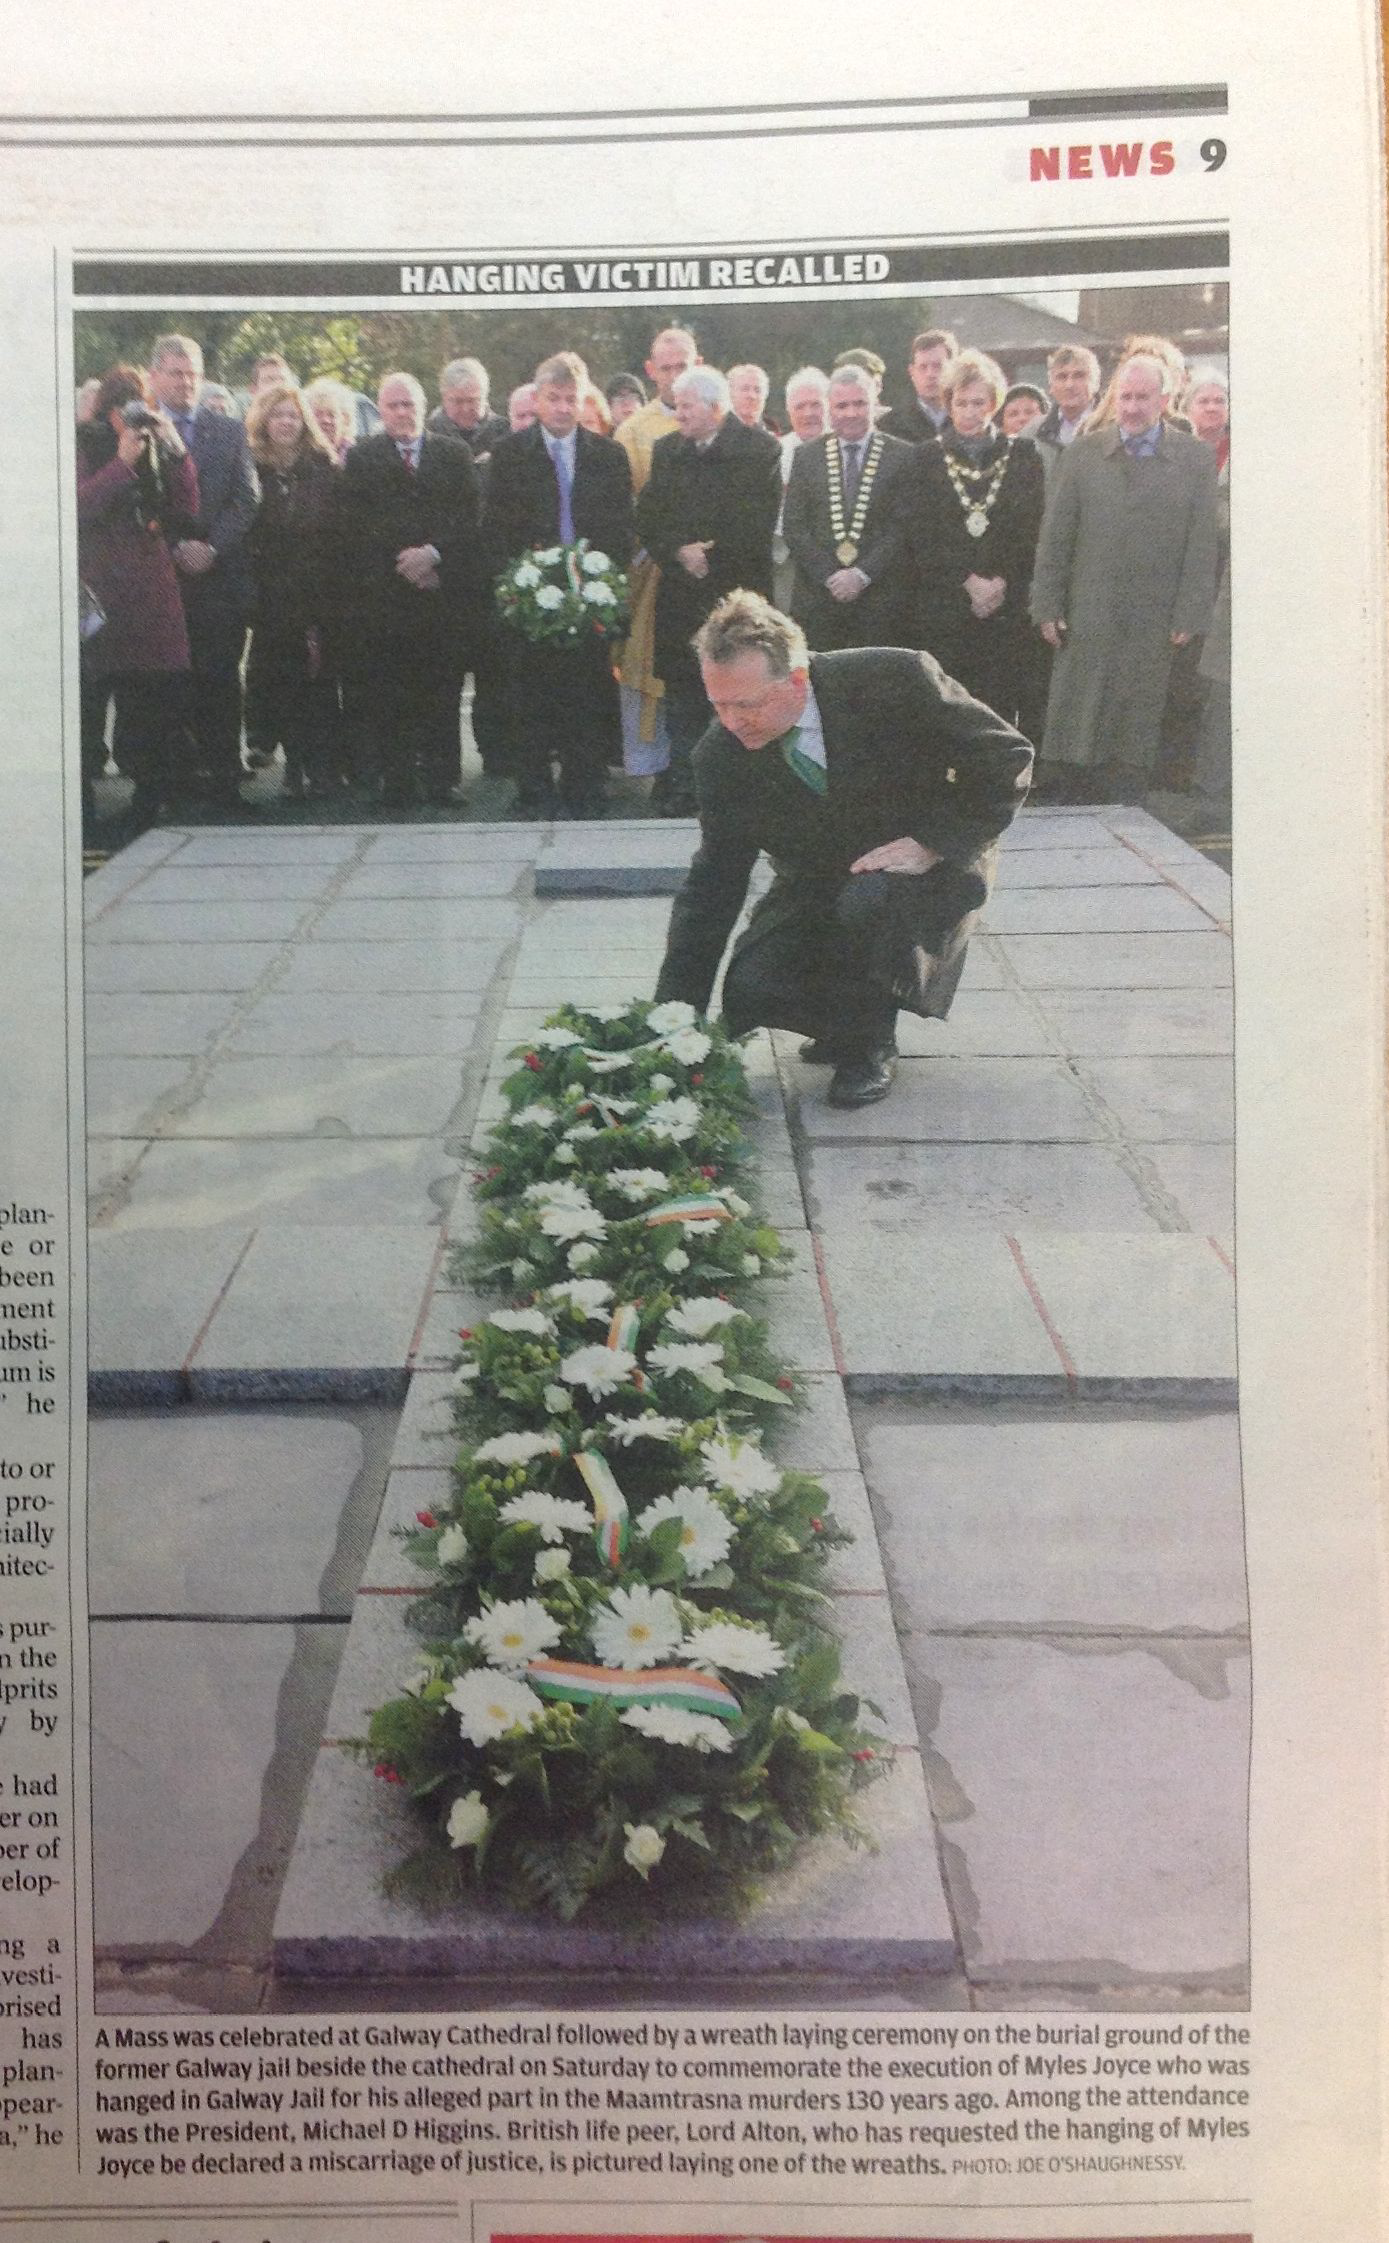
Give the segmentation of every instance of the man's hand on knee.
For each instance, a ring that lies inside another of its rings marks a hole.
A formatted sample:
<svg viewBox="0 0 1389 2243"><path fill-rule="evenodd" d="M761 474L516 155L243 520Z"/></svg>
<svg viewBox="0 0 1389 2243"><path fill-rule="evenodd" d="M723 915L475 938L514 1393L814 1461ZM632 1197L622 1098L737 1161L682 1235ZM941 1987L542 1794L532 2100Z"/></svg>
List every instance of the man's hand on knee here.
<svg viewBox="0 0 1389 2243"><path fill-rule="evenodd" d="M940 854L909 836L904 836L869 851L850 865L851 874L875 871L920 874L942 861Z"/></svg>

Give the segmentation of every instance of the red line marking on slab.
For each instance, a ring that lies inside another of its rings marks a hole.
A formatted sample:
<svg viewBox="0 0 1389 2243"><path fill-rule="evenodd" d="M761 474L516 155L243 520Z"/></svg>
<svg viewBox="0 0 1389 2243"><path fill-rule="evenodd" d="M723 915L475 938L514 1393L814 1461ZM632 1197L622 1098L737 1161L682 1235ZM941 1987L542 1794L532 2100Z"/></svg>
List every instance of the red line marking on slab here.
<svg viewBox="0 0 1389 2243"><path fill-rule="evenodd" d="M813 1229L810 1233L811 1248L830 1340L832 1356L836 1373L842 1379L846 1374L846 1366L820 1239Z"/></svg>
<svg viewBox="0 0 1389 2243"><path fill-rule="evenodd" d="M1127 836L1115 833L1114 838L1158 874L1159 878L1205 915L1218 930L1228 935L1232 932L1231 924L1194 897L1171 872Z"/></svg>
<svg viewBox="0 0 1389 2243"><path fill-rule="evenodd" d="M1226 1253L1215 1236L1208 1234L1208 1243L1218 1258L1232 1277L1236 1276L1235 1265Z"/></svg>
<svg viewBox="0 0 1389 2243"><path fill-rule="evenodd" d="M1006 1243L1014 1259L1035 1310L1051 1341L1069 1382L1074 1385L1078 1379L1076 1367L1053 1320L1037 1283L1027 1264L1018 1241L1012 1235L1006 1235Z"/></svg>
<svg viewBox="0 0 1389 2243"><path fill-rule="evenodd" d="M196 1333L181 1367L180 1375L187 1373L192 1366L197 1353L206 1338L210 1328L258 1234L254 1228L248 1235L227 1276L220 1288L205 1318Z"/></svg>

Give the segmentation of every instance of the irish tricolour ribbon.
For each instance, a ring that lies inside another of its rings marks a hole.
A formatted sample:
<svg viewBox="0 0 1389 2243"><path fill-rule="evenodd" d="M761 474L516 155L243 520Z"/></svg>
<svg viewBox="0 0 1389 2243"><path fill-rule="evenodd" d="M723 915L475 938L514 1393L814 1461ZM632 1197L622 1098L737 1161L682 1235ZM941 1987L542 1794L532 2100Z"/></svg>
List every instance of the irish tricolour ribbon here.
<svg viewBox="0 0 1389 2243"><path fill-rule="evenodd" d="M719 1679L685 1668L622 1669L601 1667L543 1657L528 1664L525 1678L542 1697L587 1705L603 1698L621 1706L660 1705L736 1722L741 1716L741 1706L731 1690Z"/></svg>
<svg viewBox="0 0 1389 2243"><path fill-rule="evenodd" d="M606 1459L596 1451L580 1450L575 1453L572 1460L583 1479L593 1501L595 1524L595 1540L600 1554L611 1567L616 1568L627 1546L630 1524L629 1512L625 1497Z"/></svg>
<svg viewBox="0 0 1389 2243"><path fill-rule="evenodd" d="M732 1217L729 1209L711 1195L689 1195L660 1203L649 1210L644 1219L647 1227L688 1220L729 1221Z"/></svg>

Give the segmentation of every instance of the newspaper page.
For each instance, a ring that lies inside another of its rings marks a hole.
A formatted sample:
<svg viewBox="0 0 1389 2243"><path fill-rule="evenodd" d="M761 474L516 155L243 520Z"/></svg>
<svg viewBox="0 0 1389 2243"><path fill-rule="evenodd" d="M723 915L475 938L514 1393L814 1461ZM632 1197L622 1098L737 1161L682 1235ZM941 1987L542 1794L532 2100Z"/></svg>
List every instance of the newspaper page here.
<svg viewBox="0 0 1389 2243"><path fill-rule="evenodd" d="M1377 24L1352 6L939 14L897 6L671 13L276 11L256 1L149 20L77 5L10 29L0 220L8 344L0 1039L0 2234L7 2243L249 2243L902 2238L917 2243L1365 2243L1381 2229L1382 1713L1382 226Z"/></svg>

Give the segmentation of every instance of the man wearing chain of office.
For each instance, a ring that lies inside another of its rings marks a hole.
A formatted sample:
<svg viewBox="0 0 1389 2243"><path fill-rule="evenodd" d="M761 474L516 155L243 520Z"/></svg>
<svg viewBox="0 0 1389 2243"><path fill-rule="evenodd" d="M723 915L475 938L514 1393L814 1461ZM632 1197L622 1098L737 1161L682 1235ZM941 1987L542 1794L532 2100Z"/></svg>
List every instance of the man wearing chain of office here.
<svg viewBox="0 0 1389 2243"><path fill-rule="evenodd" d="M737 1036L759 1025L798 1031L811 1038L801 1057L831 1067L830 1104L863 1107L887 1096L895 1078L897 1010L944 1019L962 974L968 937L991 882L995 844L1027 793L1033 753L1023 736L947 676L929 654L891 647L860 647L810 656L800 627L756 594L737 589L713 610L693 642L715 719L693 754L702 838L674 907L656 997L706 1008L759 853L771 858L776 878L731 950L722 992L723 1023Z"/></svg>

